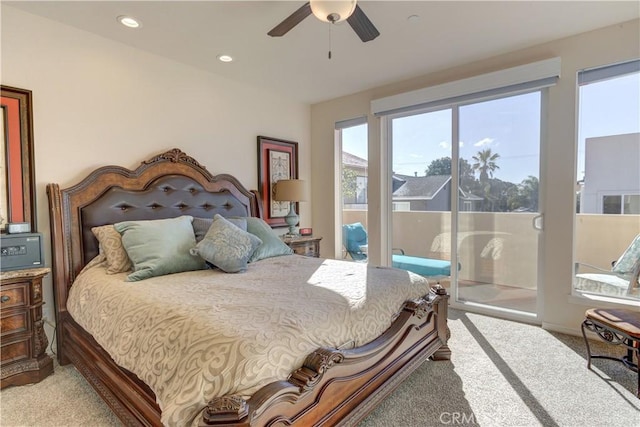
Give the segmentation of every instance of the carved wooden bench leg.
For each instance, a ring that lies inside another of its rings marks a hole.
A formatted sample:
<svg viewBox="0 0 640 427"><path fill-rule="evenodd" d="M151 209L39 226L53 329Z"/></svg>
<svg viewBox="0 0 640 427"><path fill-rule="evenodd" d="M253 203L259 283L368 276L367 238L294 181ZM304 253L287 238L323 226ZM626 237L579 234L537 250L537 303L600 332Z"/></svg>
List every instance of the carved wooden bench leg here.
<svg viewBox="0 0 640 427"><path fill-rule="evenodd" d="M618 309L591 309L586 311L586 317L581 326L582 334L584 338L587 351L587 368L591 370L591 359L597 358L613 360L621 362L628 368L637 373L637 387L636 394L639 399L640 397L640 312L630 310ZM610 344L623 346L627 350L626 355L620 358L604 355L593 355L586 334L586 330L596 333L602 340ZM636 357L636 363L634 363L634 352Z"/></svg>

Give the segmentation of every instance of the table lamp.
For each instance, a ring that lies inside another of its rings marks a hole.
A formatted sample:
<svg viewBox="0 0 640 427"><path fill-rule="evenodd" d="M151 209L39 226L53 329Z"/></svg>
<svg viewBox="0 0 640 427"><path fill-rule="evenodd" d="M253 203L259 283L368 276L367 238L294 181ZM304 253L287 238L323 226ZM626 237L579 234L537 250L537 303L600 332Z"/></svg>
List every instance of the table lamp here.
<svg viewBox="0 0 640 427"><path fill-rule="evenodd" d="M299 221L299 217L295 210L295 202L304 201L308 200L308 188L305 181L296 179L286 179L277 181L275 188L274 200L279 201L286 201L290 202L290 208L289 212L285 217L285 221L289 228L288 236L299 236L296 227Z"/></svg>

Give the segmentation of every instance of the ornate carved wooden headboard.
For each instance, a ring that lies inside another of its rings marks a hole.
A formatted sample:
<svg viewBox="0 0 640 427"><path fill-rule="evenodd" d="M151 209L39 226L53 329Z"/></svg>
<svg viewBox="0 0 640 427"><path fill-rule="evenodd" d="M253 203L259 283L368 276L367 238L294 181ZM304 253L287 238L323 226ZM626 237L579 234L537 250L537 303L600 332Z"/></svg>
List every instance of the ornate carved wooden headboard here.
<svg viewBox="0 0 640 427"><path fill-rule="evenodd" d="M78 273L98 252L98 243L91 231L92 227L128 220L162 219L186 215L211 218L217 213L226 216L261 216L259 197L257 191L249 191L234 177L226 174L212 175L194 159L178 149L173 149L142 162L137 169L131 170L118 166L107 166L97 169L79 183L67 189L60 189L57 184L48 184L47 191L49 199L56 311L66 312L67 291Z"/></svg>

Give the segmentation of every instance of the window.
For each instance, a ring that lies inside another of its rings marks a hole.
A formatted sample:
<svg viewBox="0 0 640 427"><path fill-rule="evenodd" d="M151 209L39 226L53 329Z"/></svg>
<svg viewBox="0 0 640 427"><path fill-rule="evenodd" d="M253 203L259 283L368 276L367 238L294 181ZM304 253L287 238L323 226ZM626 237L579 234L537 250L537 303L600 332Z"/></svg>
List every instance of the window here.
<svg viewBox="0 0 640 427"><path fill-rule="evenodd" d="M640 214L640 195L625 195L623 203L623 209L622 214L633 214L637 215Z"/></svg>
<svg viewBox="0 0 640 427"><path fill-rule="evenodd" d="M605 195L602 199L602 214L640 214L640 195Z"/></svg>
<svg viewBox="0 0 640 427"><path fill-rule="evenodd" d="M621 206L622 196L619 195L615 196L603 196L603 205L602 214L621 214Z"/></svg>
<svg viewBox="0 0 640 427"><path fill-rule="evenodd" d="M392 202L392 210L395 211L403 211L407 212L411 210L411 207L410 202Z"/></svg>
<svg viewBox="0 0 640 427"><path fill-rule="evenodd" d="M336 239L337 245L335 249L336 257L346 259L355 259L346 250L346 236L343 236L344 226L352 224L360 223L367 229L368 188L368 131L366 118L363 117L336 123L336 150L341 158L337 172L336 181L339 185L340 201L342 202L339 206L336 213Z"/></svg>
<svg viewBox="0 0 640 427"><path fill-rule="evenodd" d="M577 181L576 219L574 257L577 266L574 288L577 293L587 293L624 298L640 299L640 290L629 286L628 274L616 275L611 263L621 256L640 232L640 169L637 162L640 157L640 59L578 72L579 105L578 148L576 183Z"/></svg>

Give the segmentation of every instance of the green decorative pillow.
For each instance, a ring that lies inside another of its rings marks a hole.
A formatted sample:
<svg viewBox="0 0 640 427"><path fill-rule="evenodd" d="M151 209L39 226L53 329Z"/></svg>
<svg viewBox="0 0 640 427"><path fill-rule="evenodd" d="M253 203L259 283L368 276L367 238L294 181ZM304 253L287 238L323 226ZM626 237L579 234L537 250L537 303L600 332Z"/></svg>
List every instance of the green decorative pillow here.
<svg viewBox="0 0 640 427"><path fill-rule="evenodd" d="M191 254L198 255L208 262L224 271L228 273L234 273L246 271L249 258L262 242L259 238L252 234L245 231L220 215L216 214L214 217L211 225L203 239L191 250Z"/></svg>
<svg viewBox="0 0 640 427"><path fill-rule="evenodd" d="M122 242L122 238L119 232L116 231L113 225L103 225L105 226L94 227L91 229L96 238L98 239L101 251L105 255L107 264L106 274L115 274L130 271L133 267Z"/></svg>
<svg viewBox="0 0 640 427"><path fill-rule="evenodd" d="M259 218L253 217L247 217L247 231L256 236L263 242L255 251L249 260L249 262L254 262L266 258L294 254L293 250L288 246L281 239L266 222Z"/></svg>
<svg viewBox="0 0 640 427"><path fill-rule="evenodd" d="M190 253L190 249L196 244L190 216L182 216L177 218L141 221L127 221L114 224L114 228L122 235L122 242L125 249L134 266L134 272L128 275L127 281L138 281L151 277L186 271L203 269L207 267L202 259Z"/></svg>
<svg viewBox="0 0 640 427"><path fill-rule="evenodd" d="M194 217L192 223L193 228L196 240L196 242L200 242L203 239L213 222L213 218L202 218ZM241 217L234 217L232 218L226 218L227 220L235 225L244 231L247 231L247 223L245 218Z"/></svg>

